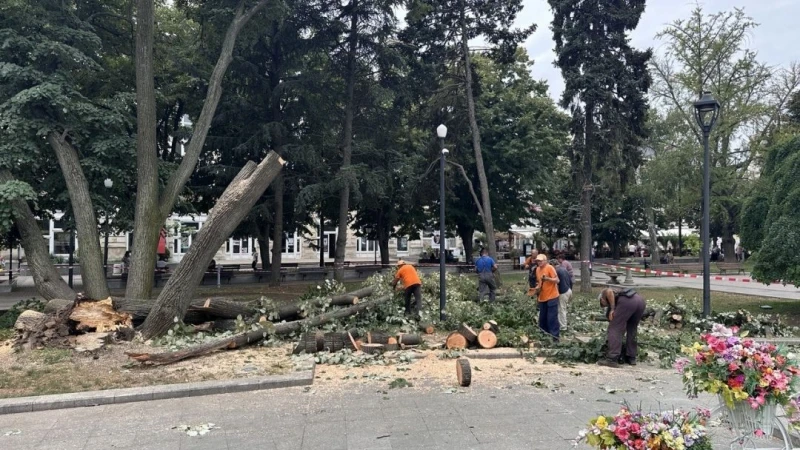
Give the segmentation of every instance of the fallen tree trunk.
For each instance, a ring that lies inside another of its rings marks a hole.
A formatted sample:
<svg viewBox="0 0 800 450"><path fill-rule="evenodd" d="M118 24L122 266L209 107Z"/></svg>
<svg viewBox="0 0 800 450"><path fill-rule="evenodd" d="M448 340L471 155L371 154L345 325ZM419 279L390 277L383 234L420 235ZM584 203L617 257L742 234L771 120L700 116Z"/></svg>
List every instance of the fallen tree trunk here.
<svg viewBox="0 0 800 450"><path fill-rule="evenodd" d="M193 244L186 253L158 297L153 307L141 327L142 337L147 339L164 334L173 325L175 316L182 320L192 302L192 297L215 253L249 212L253 206L286 163L272 150L258 165L249 161L233 179L209 213L204 225L193 238Z"/></svg>
<svg viewBox="0 0 800 450"><path fill-rule="evenodd" d="M256 307L245 302L237 301L227 297L212 297L192 300L187 310L187 314L183 321L186 323L198 323L205 322L208 316L218 319L235 319L240 315L244 317L255 315L258 311ZM118 311L127 313L131 315L134 321L144 321L155 303L155 300L141 299L129 299L113 297L114 308Z"/></svg>
<svg viewBox="0 0 800 450"><path fill-rule="evenodd" d="M138 361L153 364L168 364L185 359L210 353L224 348L232 349L259 342L271 334L282 335L301 330L304 326L313 327L327 323L335 319L342 318L354 315L382 301L389 301L392 296L384 296L369 302L360 303L352 306L302 320L277 324L273 326L232 336L174 352L156 353L143 353L125 352L130 357Z"/></svg>
<svg viewBox="0 0 800 450"><path fill-rule="evenodd" d="M358 303L360 298L371 296L374 291L374 286L370 286L351 292L337 295L325 298L321 298L310 304L317 309L328 304L332 306L350 306ZM306 317L305 311L303 310L304 304L293 304L281 307L278 311L278 316L277 320L281 321L283 320L288 321Z"/></svg>

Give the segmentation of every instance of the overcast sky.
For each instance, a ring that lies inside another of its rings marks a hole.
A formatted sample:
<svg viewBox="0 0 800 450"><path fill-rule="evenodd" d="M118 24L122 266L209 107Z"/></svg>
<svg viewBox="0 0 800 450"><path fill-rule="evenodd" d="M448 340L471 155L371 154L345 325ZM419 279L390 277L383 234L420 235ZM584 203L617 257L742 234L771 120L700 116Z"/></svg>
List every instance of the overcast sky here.
<svg viewBox="0 0 800 450"><path fill-rule="evenodd" d="M743 7L746 14L752 17L760 25L750 38L750 47L757 51L761 60L773 66L785 66L794 61L800 62L800 28L796 22L800 15L800 0L708 0L700 2L706 14L731 10L735 7ZM559 70L553 66L554 56L554 44L550 27L552 14L546 0L523 0L524 8L517 20L519 25L537 24L537 30L528 40L525 45L531 58L535 61L532 71L534 78L547 80L550 87L550 95L557 100L563 89L563 83ZM664 28L664 25L678 19L687 18L697 3L693 1L681 0L648 0L646 8L638 27L632 35L632 45L638 49L651 47L658 53L662 42L655 40L655 34Z"/></svg>

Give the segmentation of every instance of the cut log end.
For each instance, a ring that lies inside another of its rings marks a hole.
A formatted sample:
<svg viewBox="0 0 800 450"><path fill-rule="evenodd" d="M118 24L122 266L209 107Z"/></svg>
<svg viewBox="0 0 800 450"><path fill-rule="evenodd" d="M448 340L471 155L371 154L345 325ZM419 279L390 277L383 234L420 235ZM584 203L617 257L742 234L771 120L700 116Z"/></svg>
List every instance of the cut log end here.
<svg viewBox="0 0 800 450"><path fill-rule="evenodd" d="M420 324L420 330L427 334L432 334L435 332L435 328L433 324L427 323L423 323L425 324Z"/></svg>
<svg viewBox="0 0 800 450"><path fill-rule="evenodd" d="M453 332L448 335L445 342L446 349L465 349L467 346L467 340L463 335L458 332Z"/></svg>
<svg viewBox="0 0 800 450"><path fill-rule="evenodd" d="M497 344L497 338L495 333L486 329L479 332L477 339L479 346L486 349L494 348Z"/></svg>
<svg viewBox="0 0 800 450"><path fill-rule="evenodd" d="M463 387L467 387L471 385L471 368L468 359L464 358L460 358L456 360L456 365L457 377L459 385Z"/></svg>

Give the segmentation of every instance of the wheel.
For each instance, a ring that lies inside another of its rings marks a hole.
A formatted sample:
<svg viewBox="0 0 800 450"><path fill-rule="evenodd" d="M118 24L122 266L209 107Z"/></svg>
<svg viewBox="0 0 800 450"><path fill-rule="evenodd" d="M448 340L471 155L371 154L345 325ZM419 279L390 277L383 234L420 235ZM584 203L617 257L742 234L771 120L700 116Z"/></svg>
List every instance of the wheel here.
<svg viewBox="0 0 800 450"><path fill-rule="evenodd" d="M754 432L736 429L730 425L732 421L726 408L719 406L711 409L711 418L708 425L708 432L713 448L729 448L733 450L755 449L762 450L792 450L793 448L791 436L783 422L780 416L776 415L772 420L773 430L772 435L757 436Z"/></svg>

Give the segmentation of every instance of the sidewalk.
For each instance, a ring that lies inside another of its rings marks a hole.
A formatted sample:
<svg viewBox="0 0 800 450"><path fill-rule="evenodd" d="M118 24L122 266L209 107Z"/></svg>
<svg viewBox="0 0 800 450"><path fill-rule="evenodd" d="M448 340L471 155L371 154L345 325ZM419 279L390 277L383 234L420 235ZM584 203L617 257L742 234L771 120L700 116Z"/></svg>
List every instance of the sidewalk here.
<svg viewBox="0 0 800 450"><path fill-rule="evenodd" d="M474 372L473 387L459 389L432 383L401 389L388 389L386 383L366 381L360 384L345 384L340 380L325 380L323 365L314 386L211 396L7 415L0 417L0 448L7 450L40 449L295 449L299 450L416 449L465 450L540 449L565 450L573 448L573 440L591 417L601 413L614 414L622 402L648 410L662 410L676 407L709 406L713 399L688 400L681 390L680 378L671 371L645 366L611 369L590 365L578 365L570 369L548 364L546 375L536 379L539 384L492 385L489 374ZM210 423L216 426L206 436L190 436L174 427L181 425L197 426ZM725 440L726 434L722 433L715 442L715 448Z"/></svg>
<svg viewBox="0 0 800 450"><path fill-rule="evenodd" d="M800 289L791 285L784 286L780 284L767 285L754 281L749 282L716 280L710 279L710 290L718 292L723 292L747 295L800 300ZM668 277L656 277L652 276L644 277L634 276L634 287L656 287L667 288L678 287L702 290L703 286L702 277L694 278ZM601 272L595 271L592 281L596 279L603 283L607 282L609 278ZM620 280L625 279L621 276Z"/></svg>

